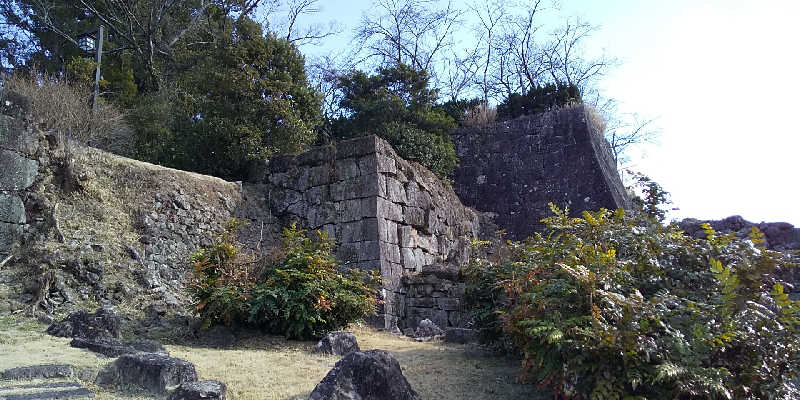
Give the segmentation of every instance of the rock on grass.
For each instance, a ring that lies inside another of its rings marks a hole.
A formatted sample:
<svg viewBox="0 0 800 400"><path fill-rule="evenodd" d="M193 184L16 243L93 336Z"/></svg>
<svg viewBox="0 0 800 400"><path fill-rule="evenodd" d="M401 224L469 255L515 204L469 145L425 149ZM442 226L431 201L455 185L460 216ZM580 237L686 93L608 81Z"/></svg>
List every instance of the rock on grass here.
<svg viewBox="0 0 800 400"><path fill-rule="evenodd" d="M315 387L308 400L360 399L365 400L418 400L419 396L412 388L404 376L398 362L390 352L382 350L372 350L361 352L354 352L342 358L319 384Z"/></svg>

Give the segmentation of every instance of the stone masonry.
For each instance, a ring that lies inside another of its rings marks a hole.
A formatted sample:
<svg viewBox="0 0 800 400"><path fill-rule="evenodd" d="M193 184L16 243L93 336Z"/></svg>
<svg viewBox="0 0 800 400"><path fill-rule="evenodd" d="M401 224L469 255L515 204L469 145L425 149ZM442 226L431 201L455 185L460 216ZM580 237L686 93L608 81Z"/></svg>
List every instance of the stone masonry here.
<svg viewBox="0 0 800 400"><path fill-rule="evenodd" d="M33 184L38 173L39 165L36 156L38 148L38 136L29 131L25 126L23 119L23 111L0 113L0 172L0 227L0 261L8 255L13 245L21 236L28 221L23 200L25 193ZM8 102L3 108L12 104Z"/></svg>
<svg viewBox="0 0 800 400"><path fill-rule="evenodd" d="M132 208L132 232L119 232L134 240L109 246L63 232L62 247L79 249L86 241L97 260L120 250L130 256L123 266L112 263L101 267L127 271L150 293L157 293L167 305L184 304L179 294L188 274L188 258L195 250L207 245L232 216L250 223L239 230L239 240L250 249L266 250L279 244L281 229L296 221L302 228L325 231L337 242L337 255L344 268L379 269L385 281L380 325L392 331L414 329L421 320L430 319L442 328L464 326L460 302L464 289L459 270L469 261L471 240L492 238L499 225L519 238L537 229L537 220L547 215L547 201L570 205L574 211L590 208L624 206L627 201L606 143L581 106L480 128L461 129L454 134L461 163L452 187L421 165L401 159L387 142L375 136L357 138L294 155L276 157L256 168L248 182L227 182L217 178L169 169L119 157L114 162L118 169L147 182L138 182L137 204ZM27 228L38 219L48 220L54 205L37 206L35 190L41 177L59 175L50 169L61 168L46 159L50 137L30 128L22 114L3 109L0 125L0 262L17 242L25 245L26 232L47 231ZM74 167L87 177L107 173L85 164ZM110 187L110 196L125 196L123 188ZM481 211L465 206L462 201Z"/></svg>
<svg viewBox="0 0 800 400"><path fill-rule="evenodd" d="M581 105L484 126L462 128L452 133L461 167L456 171L454 189L463 203L484 212L496 213L495 223L507 230L510 238L521 240L544 228L541 219L552 215L548 205L551 201L562 208L566 206L576 215L585 210L629 208L629 200L618 174L616 165L602 131L587 107Z"/></svg>
<svg viewBox="0 0 800 400"><path fill-rule="evenodd" d="M324 230L339 243L337 255L346 267L380 269L385 282L384 295L385 328L391 329L408 327L405 298L407 290L401 279L422 271L424 266L436 264L462 265L468 261L470 240L479 236L482 227L493 226L477 212L462 205L452 189L423 167L401 159L385 141L375 136L366 136L315 149L298 155L275 158L270 161L268 174L253 184L264 185L270 216L275 221L272 225L284 226L296 220L307 228Z"/></svg>

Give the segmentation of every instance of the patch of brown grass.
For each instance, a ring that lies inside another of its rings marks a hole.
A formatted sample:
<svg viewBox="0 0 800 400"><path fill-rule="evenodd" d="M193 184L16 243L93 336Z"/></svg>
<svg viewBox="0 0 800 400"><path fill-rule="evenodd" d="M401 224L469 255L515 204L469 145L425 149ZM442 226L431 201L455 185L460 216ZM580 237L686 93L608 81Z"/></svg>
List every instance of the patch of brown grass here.
<svg viewBox="0 0 800 400"><path fill-rule="evenodd" d="M461 119L461 124L468 127L475 126L481 126L486 125L495 121L497 117L497 109L489 106L485 103L482 102L467 110L466 111Z"/></svg>
<svg viewBox="0 0 800 400"><path fill-rule="evenodd" d="M52 75L33 70L32 72L12 74L4 83L5 90L13 91L28 97L31 102L31 112L35 121L41 124L44 130L54 130L71 136L79 141L117 154L130 155L134 154L134 130L125 122L124 114L114 106L100 99L96 110L92 111L91 104L92 90L88 86L69 81L62 76Z"/></svg>
<svg viewBox="0 0 800 400"><path fill-rule="evenodd" d="M354 332L362 350L381 349L391 351L398 360L406 377L422 399L532 399L545 397L532 386L516 384L516 376L519 371L519 362L484 352L472 345L460 345L431 342L422 343L365 328L355 328ZM314 355L309 352L315 343L288 341L277 337L265 336L241 341L232 349L218 349L187 346L166 346L173 356L185 359L194 363L202 379L216 379L226 383L232 399L240 400L261 399L305 399L339 359L338 357Z"/></svg>

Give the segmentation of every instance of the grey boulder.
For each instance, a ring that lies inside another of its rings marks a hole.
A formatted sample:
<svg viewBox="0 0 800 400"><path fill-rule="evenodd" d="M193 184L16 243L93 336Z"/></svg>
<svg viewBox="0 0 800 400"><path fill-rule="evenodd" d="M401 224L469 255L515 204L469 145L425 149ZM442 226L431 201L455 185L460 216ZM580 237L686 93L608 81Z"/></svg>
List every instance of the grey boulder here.
<svg viewBox="0 0 800 400"><path fill-rule="evenodd" d="M72 377L73 373L73 369L72 366L64 364L54 364L50 365L40 365L20 367L10 369L3 371L0 375L1 379L16 380L38 379L45 378L59 378Z"/></svg>
<svg viewBox="0 0 800 400"><path fill-rule="evenodd" d="M71 313L62 321L53 324L48 328L46 332L51 335L61 337L84 338L90 339L101 338L119 338L121 321L119 317L112 310L104 308L99 308L95 313L91 314L84 310Z"/></svg>
<svg viewBox="0 0 800 400"><path fill-rule="evenodd" d="M431 338L443 335L445 333L442 329L429 319L425 319L420 322L415 333L415 337L420 338Z"/></svg>
<svg viewBox="0 0 800 400"><path fill-rule="evenodd" d="M226 397L226 385L216 380L204 380L206 381L188 382L182 384L169 396L168 400L224 400Z"/></svg>
<svg viewBox="0 0 800 400"><path fill-rule="evenodd" d="M140 352L138 353L121 355L117 360L107 366L97 377L97 383L102 386L119 385L134 385L154 393L164 393L171 388L187 382L197 382L197 375L193 364L184 360L170 357L160 353L148 353Z"/></svg>
<svg viewBox="0 0 800 400"><path fill-rule="evenodd" d="M169 355L165 348L159 343L155 341L142 339L132 341L124 342L117 339L105 338L86 339L84 338L75 338L70 342L70 346L77 348L84 348L90 351L104 355L108 357L118 357L124 354L130 354L140 352L160 353L165 355Z"/></svg>
<svg viewBox="0 0 800 400"><path fill-rule="evenodd" d="M412 388L404 376L399 364L392 354L383 350L372 350L361 352L354 352L342 358L319 384L315 387L308 400L342 400L349 399L372 400L418 400L419 396Z"/></svg>
<svg viewBox="0 0 800 400"><path fill-rule="evenodd" d="M344 356L360 350L356 337L350 332L342 331L334 331L329 333L318 342L312 351L313 353Z"/></svg>

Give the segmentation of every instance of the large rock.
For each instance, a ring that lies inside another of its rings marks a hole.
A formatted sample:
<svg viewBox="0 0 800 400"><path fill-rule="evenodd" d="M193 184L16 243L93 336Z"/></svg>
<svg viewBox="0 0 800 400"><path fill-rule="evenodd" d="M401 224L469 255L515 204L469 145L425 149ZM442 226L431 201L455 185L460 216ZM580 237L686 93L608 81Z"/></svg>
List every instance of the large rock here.
<svg viewBox="0 0 800 400"><path fill-rule="evenodd" d="M204 380L206 381L188 382L182 384L169 396L168 400L224 400L226 397L226 385L216 380Z"/></svg>
<svg viewBox="0 0 800 400"><path fill-rule="evenodd" d="M342 331L334 331L329 333L319 341L312 351L312 353L318 353L323 354L344 356L360 350L356 337L350 332Z"/></svg>
<svg viewBox="0 0 800 400"><path fill-rule="evenodd" d="M99 308L93 315L84 310L71 313L62 321L52 325L47 329L47 333L54 336L92 339L101 338L120 338L120 319L112 310L104 308Z"/></svg>
<svg viewBox="0 0 800 400"><path fill-rule="evenodd" d="M372 400L414 400L419 399L418 394L413 390L403 374L399 364L392 354L383 350L372 350L361 352L354 352L342 358L319 384L315 387L308 400L340 400L349 399Z"/></svg>
<svg viewBox="0 0 800 400"><path fill-rule="evenodd" d="M428 339L442 336L445 333L442 329L429 319L423 319L419 324L415 332L415 338L426 338Z"/></svg>
<svg viewBox="0 0 800 400"><path fill-rule="evenodd" d="M23 380L49 378L60 378L71 377L73 374L73 370L72 366L64 364L55 364L51 365L40 365L20 367L10 369L3 371L0 375L3 379L14 380Z"/></svg>
<svg viewBox="0 0 800 400"><path fill-rule="evenodd" d="M116 339L106 338L97 338L93 339L79 338L74 338L70 343L71 346L77 348L84 348L93 352L99 353L109 357L118 357L125 354L131 354L139 352L143 352L158 353L168 355L167 351L160 343L150 340L139 340L123 342Z"/></svg>
<svg viewBox="0 0 800 400"><path fill-rule="evenodd" d="M141 353L123 355L105 368L97 377L97 383L104 386L115 385L134 385L154 393L165 393L168 389L184 383L197 381L197 375L193 364L184 360L170 357L160 353Z"/></svg>

